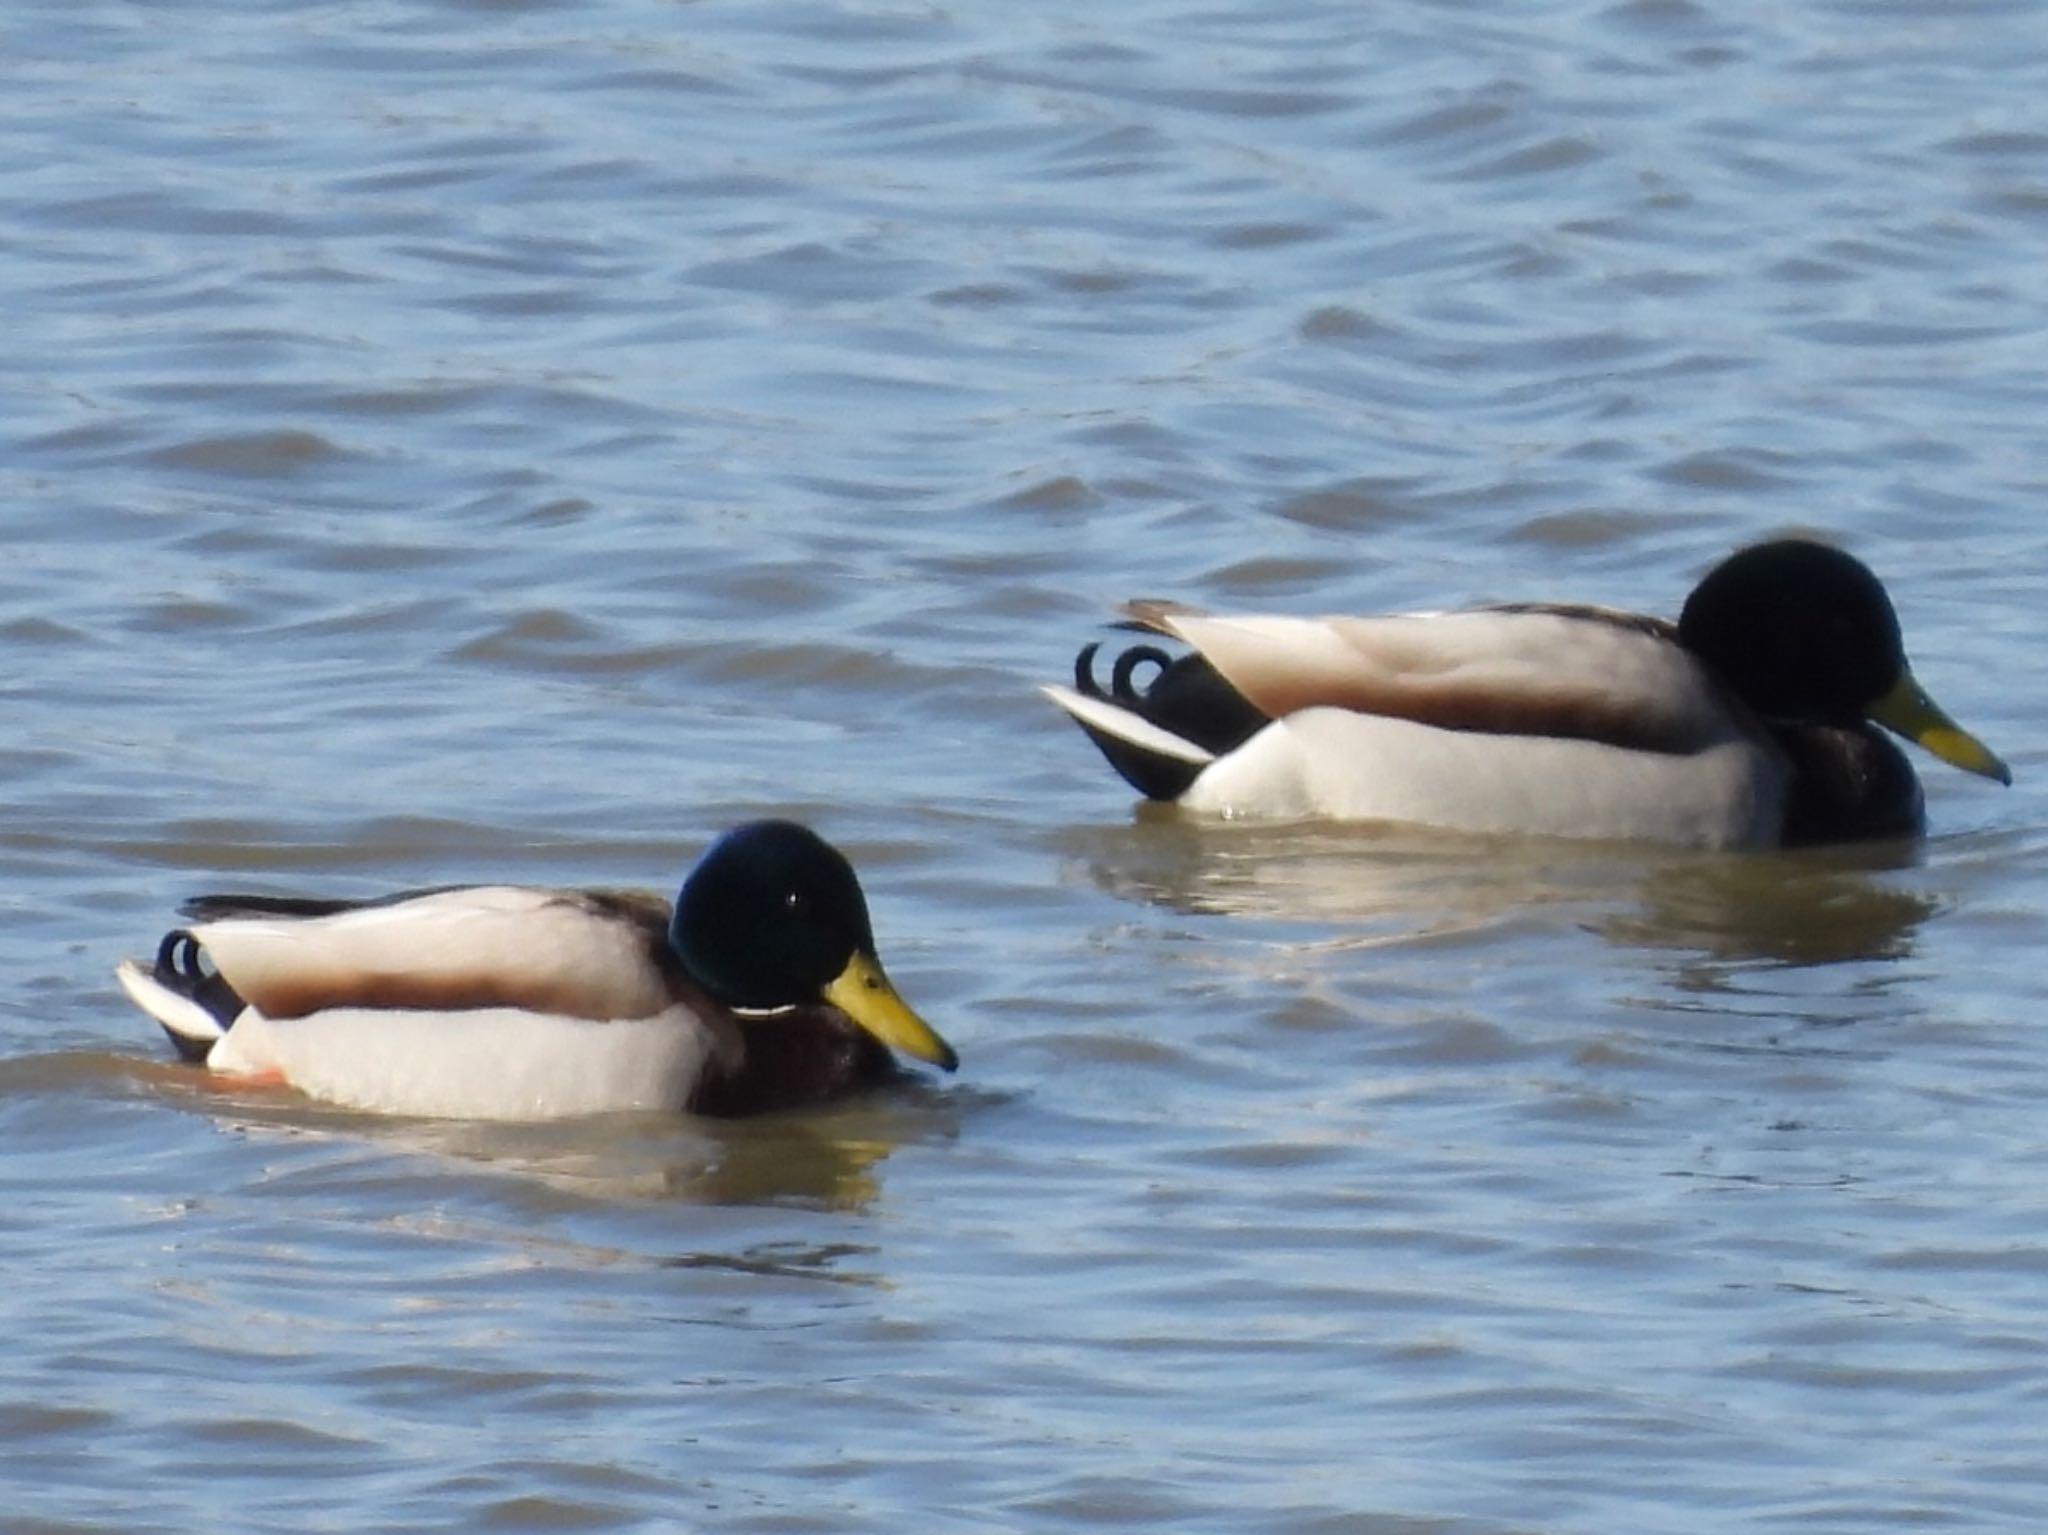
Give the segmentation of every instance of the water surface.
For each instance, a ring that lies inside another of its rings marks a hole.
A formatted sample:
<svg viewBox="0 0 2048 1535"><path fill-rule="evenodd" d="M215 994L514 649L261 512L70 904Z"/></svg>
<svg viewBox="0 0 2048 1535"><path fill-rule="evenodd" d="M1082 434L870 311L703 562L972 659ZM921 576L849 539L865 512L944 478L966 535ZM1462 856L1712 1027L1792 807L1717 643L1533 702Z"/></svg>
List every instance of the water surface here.
<svg viewBox="0 0 2048 1535"><path fill-rule="evenodd" d="M0 1442L12 1530L1186 1530L1459 1535L2038 1529L2047 1515L2039 953L2044 769L2030 668L2048 595L2041 526L2048 48L2028 7L1261 5L387 4L360 7L17 6L0 140L6 742L1 743L0 1225L9 1236ZM1559 595L1672 612L1704 566L1740 541L1799 527L1841 537L1891 582L1922 680L2014 764L2013 790L1926 768L1933 834L1922 846L1732 859L1310 827L1221 827L1145 812L1034 691L1131 595L1312 613ZM110 981L188 893L221 885L348 894L472 877L671 886L719 828L763 812L812 820L862 868L891 972L963 1053L964 1070L809 1115L734 1125L630 1117L534 1128L379 1122L180 1073Z"/></svg>

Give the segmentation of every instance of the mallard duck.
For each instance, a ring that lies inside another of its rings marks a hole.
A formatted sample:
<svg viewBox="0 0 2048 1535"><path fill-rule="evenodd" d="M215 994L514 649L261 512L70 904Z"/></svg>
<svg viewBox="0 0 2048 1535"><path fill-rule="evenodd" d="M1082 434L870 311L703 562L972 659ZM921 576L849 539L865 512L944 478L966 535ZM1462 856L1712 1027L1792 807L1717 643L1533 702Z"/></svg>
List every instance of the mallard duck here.
<svg viewBox="0 0 2048 1535"><path fill-rule="evenodd" d="M182 908L190 922L165 936L153 964L124 960L116 974L128 996L163 1027L182 1056L234 1077L284 1085L351 1108L428 1116L527 1120L615 1110L669 1109L728 1115L809 1104L890 1073L893 1049L951 1072L956 1053L899 998L877 958L865 897L848 859L805 826L769 819L731 829L707 850L671 904L649 892L481 884L404 893L374 901L337 901L230 895L202 896Z"/></svg>
<svg viewBox="0 0 2048 1535"><path fill-rule="evenodd" d="M1713 847L1779 846L1913 833L1922 827L1922 793L1911 766L1874 721L1968 771L2010 783L2007 765L1938 708L1910 675L1892 602L1876 577L1852 555L1822 543L1789 538L1742 549L1711 571L1688 596L1678 622L1590 606L1528 603L1360 619L1211 615L1166 603L1129 604L1127 627L1163 634L1193 649L1177 658L1149 643L1124 650L1104 686L1095 676L1096 644L1080 651L1073 687L1046 687L1139 793L1203 812L1239 817L1389 820L1473 831L1634 838Z"/></svg>

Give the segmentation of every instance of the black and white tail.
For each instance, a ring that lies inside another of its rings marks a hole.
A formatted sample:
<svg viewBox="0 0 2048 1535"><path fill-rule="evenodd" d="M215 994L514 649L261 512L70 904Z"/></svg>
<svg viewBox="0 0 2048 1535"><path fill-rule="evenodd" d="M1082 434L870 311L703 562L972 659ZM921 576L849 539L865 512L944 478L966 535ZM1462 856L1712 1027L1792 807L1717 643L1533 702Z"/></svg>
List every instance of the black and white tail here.
<svg viewBox="0 0 2048 1535"><path fill-rule="evenodd" d="M117 965L116 978L129 998L163 1028L183 1060L202 1062L244 1009L242 1000L222 977L205 964L200 943L191 932L178 928L164 937L152 968L131 959Z"/></svg>
<svg viewBox="0 0 2048 1535"><path fill-rule="evenodd" d="M1045 686L1041 690L1076 721L1122 777L1140 793L1157 800L1177 800L1209 764L1242 744L1270 722L1199 655L1175 658L1153 645L1133 645L1116 658L1107 689L1093 675L1098 644L1089 644L1075 658L1075 687ZM1158 669L1142 691L1133 680L1134 671L1145 664Z"/></svg>

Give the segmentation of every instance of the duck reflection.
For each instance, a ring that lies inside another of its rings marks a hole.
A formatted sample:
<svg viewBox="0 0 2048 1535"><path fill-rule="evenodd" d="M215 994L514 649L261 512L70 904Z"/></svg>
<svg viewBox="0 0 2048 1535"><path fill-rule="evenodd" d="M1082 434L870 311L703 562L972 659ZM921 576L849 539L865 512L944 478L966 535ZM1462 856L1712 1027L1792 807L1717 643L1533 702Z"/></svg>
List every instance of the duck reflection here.
<svg viewBox="0 0 2048 1535"><path fill-rule="evenodd" d="M1938 902L1888 878L1918 861L1915 843L1903 842L1791 852L1712 854L1650 848L1628 843L1480 837L1405 826L1253 825L1194 819L1170 810L1146 812L1126 827L1074 836L1071 861L1088 881L1110 894L1185 914L1344 924L1347 948L1399 944L1514 929L1562 918L1621 947L1804 966L1903 956Z"/></svg>
<svg viewBox="0 0 2048 1535"><path fill-rule="evenodd" d="M851 1108L844 1113L766 1116L754 1121L715 1121L666 1116L607 1116L535 1126L420 1121L403 1138L410 1148L460 1160L544 1184L556 1192L603 1200L635 1198L732 1205L779 1204L855 1212L870 1205L881 1191L880 1165L901 1145L936 1129L923 1114L877 1108Z"/></svg>
<svg viewBox="0 0 2048 1535"><path fill-rule="evenodd" d="M730 1205L776 1204L846 1211L867 1208L881 1192L881 1164L902 1145L956 1134L958 1109L945 1094L919 1092L914 1083L842 1102L829 1109L724 1120L665 1114L615 1114L528 1123L397 1118L348 1112L285 1092L216 1086L215 1080L165 1068L159 1088L241 1133L313 1136L355 1142L367 1150L445 1160L508 1176L555 1194L594 1200L647 1199Z"/></svg>
<svg viewBox="0 0 2048 1535"><path fill-rule="evenodd" d="M1901 843L1882 849L1867 845L1813 852L1703 858L1649 869L1633 893L1634 904L1607 913L1592 926L1616 945L1645 949L1679 950L1723 961L1757 960L1797 968L1908 956L1921 925L1939 909L1938 899L1884 878L1919 861L1915 845Z"/></svg>

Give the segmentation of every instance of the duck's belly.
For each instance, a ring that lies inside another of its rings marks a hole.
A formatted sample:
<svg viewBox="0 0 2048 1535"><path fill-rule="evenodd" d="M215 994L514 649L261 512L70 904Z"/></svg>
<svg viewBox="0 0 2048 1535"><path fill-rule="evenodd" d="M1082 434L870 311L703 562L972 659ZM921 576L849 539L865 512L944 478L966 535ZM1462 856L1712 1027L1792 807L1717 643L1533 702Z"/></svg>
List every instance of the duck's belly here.
<svg viewBox="0 0 2048 1535"><path fill-rule="evenodd" d="M1684 754L1637 751L1583 740L1458 731L1336 709L1311 709L1274 722L1241 748L1206 768L1179 801L1186 808L1225 816L1399 821L1476 832L1635 839L1710 847L1770 846L1779 842L1789 771L1776 749L1736 735Z"/></svg>
<svg viewBox="0 0 2048 1535"><path fill-rule="evenodd" d="M646 1018L597 1021L499 1007L444 1013L335 1008L284 1021L246 1010L207 1056L210 1069L287 1084L316 1098L362 1110L420 1116L508 1120L542 1119L627 1110L678 1110L687 1103L712 1051L712 1036L695 1015L679 1007Z"/></svg>

